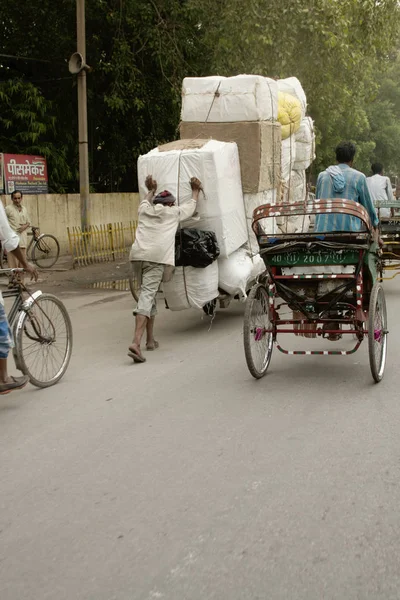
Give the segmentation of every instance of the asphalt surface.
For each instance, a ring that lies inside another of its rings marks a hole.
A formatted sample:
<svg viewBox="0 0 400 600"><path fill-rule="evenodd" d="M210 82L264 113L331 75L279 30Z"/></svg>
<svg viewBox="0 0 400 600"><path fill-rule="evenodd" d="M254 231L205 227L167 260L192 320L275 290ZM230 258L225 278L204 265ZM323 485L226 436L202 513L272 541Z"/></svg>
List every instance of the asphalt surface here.
<svg viewBox="0 0 400 600"><path fill-rule="evenodd" d="M198 313L160 311L158 334L161 349L149 354L147 364L136 365L125 355L133 323L129 294L114 292L75 294L64 297L74 324L74 353L68 373L56 387L40 391L31 387L0 399L0 600L243 600L398 599L400 595L400 414L399 391L400 322L399 317L400 280L385 285L389 307L389 352L385 379L378 385L373 384L368 362L367 344L350 357L290 357L274 352L268 376L256 382L247 371L242 346L243 306L238 303L219 313L212 324Z"/></svg>

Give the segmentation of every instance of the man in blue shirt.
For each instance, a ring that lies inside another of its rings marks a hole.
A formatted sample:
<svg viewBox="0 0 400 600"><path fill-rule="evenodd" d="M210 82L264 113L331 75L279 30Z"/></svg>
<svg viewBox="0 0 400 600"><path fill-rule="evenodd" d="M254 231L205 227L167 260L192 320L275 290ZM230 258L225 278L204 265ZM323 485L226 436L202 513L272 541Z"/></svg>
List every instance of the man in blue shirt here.
<svg viewBox="0 0 400 600"><path fill-rule="evenodd" d="M359 203L367 210L374 228L378 226L379 221L376 212L368 187L365 175L352 168L356 149L355 145L350 142L341 142L336 148L336 157L338 164L330 167L318 175L316 190L316 199L326 199L339 198L353 200ZM316 216L314 231L319 232L330 232L335 231L348 232L357 232L363 230L363 225L360 219L351 215L330 213Z"/></svg>

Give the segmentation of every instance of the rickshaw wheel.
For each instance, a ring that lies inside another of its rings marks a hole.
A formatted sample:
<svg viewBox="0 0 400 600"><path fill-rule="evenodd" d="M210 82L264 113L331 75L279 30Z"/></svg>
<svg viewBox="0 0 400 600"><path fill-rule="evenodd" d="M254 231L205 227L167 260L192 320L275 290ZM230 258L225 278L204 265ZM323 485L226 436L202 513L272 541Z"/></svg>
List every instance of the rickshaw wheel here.
<svg viewBox="0 0 400 600"><path fill-rule="evenodd" d="M368 328L369 357L371 372L376 383L380 382L383 377L385 368L387 349L387 313L383 287L380 283L375 283L371 292L369 307Z"/></svg>
<svg viewBox="0 0 400 600"><path fill-rule="evenodd" d="M271 328L271 324L269 316L269 300L267 291L265 287L262 283L257 283L251 290L247 298L244 317L244 346L245 356L248 368L252 376L257 379L263 378L269 366L272 354L274 340L272 332L266 334L266 330Z"/></svg>

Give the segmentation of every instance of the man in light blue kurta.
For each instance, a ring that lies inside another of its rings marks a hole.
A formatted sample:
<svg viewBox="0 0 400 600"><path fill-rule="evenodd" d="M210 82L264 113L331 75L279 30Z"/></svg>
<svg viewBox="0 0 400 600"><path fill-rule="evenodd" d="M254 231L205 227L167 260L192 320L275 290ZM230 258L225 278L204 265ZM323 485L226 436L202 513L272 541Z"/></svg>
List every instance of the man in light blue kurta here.
<svg viewBox="0 0 400 600"><path fill-rule="evenodd" d="M330 167L318 175L316 190L316 199L328 199L337 198L353 200L359 203L367 210L374 228L378 226L378 219L374 205L370 195L365 175L352 168L356 147L350 142L341 142L336 149L336 157L338 164ZM314 231L319 232L346 231L356 232L364 229L362 221L356 217L350 215L330 213L316 216Z"/></svg>

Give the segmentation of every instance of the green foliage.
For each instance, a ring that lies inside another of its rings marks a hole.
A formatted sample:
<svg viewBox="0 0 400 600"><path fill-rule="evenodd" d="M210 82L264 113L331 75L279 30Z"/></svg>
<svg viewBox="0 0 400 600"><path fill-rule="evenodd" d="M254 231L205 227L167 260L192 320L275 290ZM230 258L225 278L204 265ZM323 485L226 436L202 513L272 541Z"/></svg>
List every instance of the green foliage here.
<svg viewBox="0 0 400 600"><path fill-rule="evenodd" d="M318 171L333 161L333 148L342 139L352 139L358 146L358 165L366 166L377 142L373 135L377 130L372 123L368 107L377 92L379 81L378 75L389 63L388 55L397 40L399 28L399 6L395 0L377 2L373 0L307 0L221 0L202 0L201 5L206 6L202 23L208 47L213 48L212 71L231 75L240 72L253 72L281 78L293 75L299 78L307 94L310 115L315 119L317 131L317 160L315 166Z"/></svg>
<svg viewBox="0 0 400 600"><path fill-rule="evenodd" d="M10 79L0 83L0 148L4 153L19 154L32 154L45 156L48 162L49 169L52 174L50 190L62 191L62 182L70 179L72 174L66 158L67 148L57 141L56 118L52 113L52 103L44 98L39 89L31 83L24 82L20 79Z"/></svg>
<svg viewBox="0 0 400 600"><path fill-rule="evenodd" d="M393 174L400 170L400 128L399 124L400 96L396 86L400 75L400 63L393 51L398 37L399 7L395 0L220 0L86 0L87 62L94 68L87 78L91 185L95 191L136 190L136 161L138 156L158 144L176 138L179 121L181 80L188 75L255 73L276 77L298 76L304 86L317 130L317 151L316 172L332 162L334 147L340 139L352 139L358 145L357 166L367 170L371 159L380 159ZM0 25L0 53L48 60L48 63L0 58L0 142L2 151L35 152L48 156L51 189L74 191L78 188L77 100L76 79L69 76L66 61L75 50L76 9L75 0L33 0L22 7L13 0L2 0L2 17Z"/></svg>

